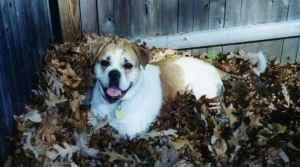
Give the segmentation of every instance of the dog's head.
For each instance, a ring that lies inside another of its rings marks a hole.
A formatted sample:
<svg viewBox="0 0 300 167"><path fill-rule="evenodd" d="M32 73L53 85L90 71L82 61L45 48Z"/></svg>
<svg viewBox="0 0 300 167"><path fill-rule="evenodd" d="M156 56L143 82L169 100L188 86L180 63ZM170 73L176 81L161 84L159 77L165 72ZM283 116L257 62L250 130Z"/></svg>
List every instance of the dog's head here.
<svg viewBox="0 0 300 167"><path fill-rule="evenodd" d="M108 102L113 103L120 99L135 85L141 71L142 67L148 63L148 55L146 49L139 46L126 40L120 40L122 39L107 43L100 48L95 55L94 64L94 72L97 80L100 82L102 90L101 91L102 94Z"/></svg>

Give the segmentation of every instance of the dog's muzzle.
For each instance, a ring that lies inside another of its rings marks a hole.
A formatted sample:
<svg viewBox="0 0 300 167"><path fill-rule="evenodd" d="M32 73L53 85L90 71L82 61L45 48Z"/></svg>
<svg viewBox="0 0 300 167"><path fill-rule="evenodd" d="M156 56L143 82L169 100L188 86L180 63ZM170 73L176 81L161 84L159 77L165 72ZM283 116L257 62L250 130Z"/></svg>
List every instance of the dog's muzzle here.
<svg viewBox="0 0 300 167"><path fill-rule="evenodd" d="M109 83L108 87L103 86L103 85L99 79L98 83L99 82L102 89L102 95L109 103L113 103L118 100L122 98L132 86L133 84L134 83L130 83L129 87L125 90L120 89L119 86L120 79L121 77L121 73L117 70L111 70L108 75L109 79Z"/></svg>

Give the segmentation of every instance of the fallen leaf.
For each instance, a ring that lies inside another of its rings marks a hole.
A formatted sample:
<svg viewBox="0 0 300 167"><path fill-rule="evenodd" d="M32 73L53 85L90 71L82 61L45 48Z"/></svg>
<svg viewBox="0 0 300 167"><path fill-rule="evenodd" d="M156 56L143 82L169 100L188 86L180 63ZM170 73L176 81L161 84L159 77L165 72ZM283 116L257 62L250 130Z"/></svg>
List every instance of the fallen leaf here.
<svg viewBox="0 0 300 167"><path fill-rule="evenodd" d="M35 110L27 112L24 116L24 119L25 121L28 120L35 123L40 123L42 120L41 116L37 110Z"/></svg>
<svg viewBox="0 0 300 167"><path fill-rule="evenodd" d="M57 144L53 145L53 151L47 151L47 153L46 154L49 159L54 160L58 158L61 159L68 159L66 160L71 161L73 154L79 151L79 147L74 145L70 145L70 144L64 142L63 145L63 147Z"/></svg>

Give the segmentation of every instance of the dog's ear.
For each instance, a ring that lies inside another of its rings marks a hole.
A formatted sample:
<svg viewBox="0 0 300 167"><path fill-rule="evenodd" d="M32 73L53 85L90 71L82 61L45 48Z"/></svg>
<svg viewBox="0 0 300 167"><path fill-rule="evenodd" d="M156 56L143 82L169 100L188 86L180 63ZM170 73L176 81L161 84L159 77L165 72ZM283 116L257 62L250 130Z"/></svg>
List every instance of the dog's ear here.
<svg viewBox="0 0 300 167"><path fill-rule="evenodd" d="M133 44L133 49L136 54L139 61L142 66L146 66L149 63L150 59L150 50L142 46L136 45L138 44Z"/></svg>

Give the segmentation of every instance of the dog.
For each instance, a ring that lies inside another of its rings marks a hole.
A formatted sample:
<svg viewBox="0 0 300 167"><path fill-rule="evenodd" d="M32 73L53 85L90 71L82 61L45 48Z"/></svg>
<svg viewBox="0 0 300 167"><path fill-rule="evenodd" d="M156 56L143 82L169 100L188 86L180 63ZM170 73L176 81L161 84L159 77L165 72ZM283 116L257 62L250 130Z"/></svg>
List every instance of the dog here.
<svg viewBox="0 0 300 167"><path fill-rule="evenodd" d="M100 120L107 120L108 124L117 130L122 137L126 137L133 138L142 133L146 132L155 119L159 114L163 101L173 98L179 92L190 91L197 98L204 96L211 98L218 96L222 94L223 86L222 80L215 67L199 59L188 57L172 58L156 63L149 64L150 56L146 49L136 44L124 39L120 39L109 42L98 49L94 56L93 62L94 66L95 83L92 94L89 122L92 127L96 127Z"/></svg>

